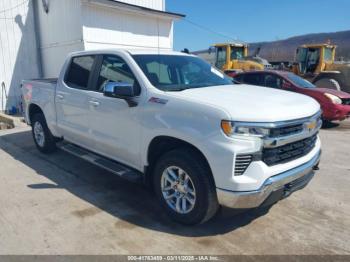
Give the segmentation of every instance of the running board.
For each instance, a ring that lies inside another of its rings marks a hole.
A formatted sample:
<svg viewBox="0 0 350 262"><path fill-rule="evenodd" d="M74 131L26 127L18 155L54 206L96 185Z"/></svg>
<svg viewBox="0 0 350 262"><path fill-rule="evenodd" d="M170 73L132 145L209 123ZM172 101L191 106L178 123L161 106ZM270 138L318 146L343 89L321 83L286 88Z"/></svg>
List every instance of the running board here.
<svg viewBox="0 0 350 262"><path fill-rule="evenodd" d="M110 172L119 176L124 179L137 183L142 183L143 179L142 173L129 168L124 165L94 153L90 151L80 147L73 144L66 143L62 143L56 146L60 149L71 154L76 156L84 160L104 169Z"/></svg>

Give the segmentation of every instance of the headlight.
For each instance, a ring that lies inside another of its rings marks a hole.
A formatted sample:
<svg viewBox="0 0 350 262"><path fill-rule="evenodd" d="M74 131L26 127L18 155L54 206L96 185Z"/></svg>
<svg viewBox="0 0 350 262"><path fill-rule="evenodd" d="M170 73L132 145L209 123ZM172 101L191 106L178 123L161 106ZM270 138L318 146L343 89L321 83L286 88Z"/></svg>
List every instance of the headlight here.
<svg viewBox="0 0 350 262"><path fill-rule="evenodd" d="M328 93L324 93L326 94L324 95L332 101L332 103L337 104L342 104L342 100L338 97L334 95Z"/></svg>
<svg viewBox="0 0 350 262"><path fill-rule="evenodd" d="M221 127L223 131L226 135L231 137L236 135L241 136L247 136L264 137L269 136L270 132L271 131L267 128L260 127L256 126L252 126L242 123L237 123L230 121L223 120L221 123Z"/></svg>

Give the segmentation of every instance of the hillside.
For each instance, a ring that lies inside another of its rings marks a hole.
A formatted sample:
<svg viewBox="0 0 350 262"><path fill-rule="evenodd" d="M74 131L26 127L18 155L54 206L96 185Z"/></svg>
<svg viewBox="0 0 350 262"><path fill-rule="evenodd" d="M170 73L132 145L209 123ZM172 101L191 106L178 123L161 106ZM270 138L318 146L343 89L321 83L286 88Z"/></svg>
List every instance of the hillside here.
<svg viewBox="0 0 350 262"><path fill-rule="evenodd" d="M302 44L317 43L326 43L329 39L332 44L336 44L338 47L336 53L336 59L338 60L342 58L347 61L350 61L350 29L349 31L345 31L330 33L326 33L310 34L288 38L288 39L271 42L267 42L255 43L250 44L250 54L254 53L257 47L261 46L260 56L270 61L293 61L296 48Z"/></svg>

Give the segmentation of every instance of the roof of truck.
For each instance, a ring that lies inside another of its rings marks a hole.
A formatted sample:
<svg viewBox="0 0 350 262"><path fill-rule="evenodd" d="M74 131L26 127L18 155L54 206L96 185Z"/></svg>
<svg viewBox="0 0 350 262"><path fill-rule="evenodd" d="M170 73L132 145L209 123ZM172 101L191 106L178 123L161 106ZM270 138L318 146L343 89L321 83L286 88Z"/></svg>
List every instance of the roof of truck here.
<svg viewBox="0 0 350 262"><path fill-rule="evenodd" d="M133 55L176 55L189 56L193 56L193 55L181 52L169 50L155 49L126 49L112 48L110 49L103 49L87 51L82 51L74 52L70 55L72 56L89 55L104 54L109 53L120 52L127 53Z"/></svg>

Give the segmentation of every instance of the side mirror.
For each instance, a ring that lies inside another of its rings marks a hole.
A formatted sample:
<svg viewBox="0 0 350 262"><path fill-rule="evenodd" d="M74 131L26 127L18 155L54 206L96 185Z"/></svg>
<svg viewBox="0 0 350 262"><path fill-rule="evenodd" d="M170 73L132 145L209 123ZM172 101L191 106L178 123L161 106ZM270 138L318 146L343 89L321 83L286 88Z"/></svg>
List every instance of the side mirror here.
<svg viewBox="0 0 350 262"><path fill-rule="evenodd" d="M105 85L104 90L104 96L116 98L123 99L128 103L130 107L133 107L137 105L137 103L131 99L135 97L135 93L134 86L131 84L124 82L110 82Z"/></svg>

